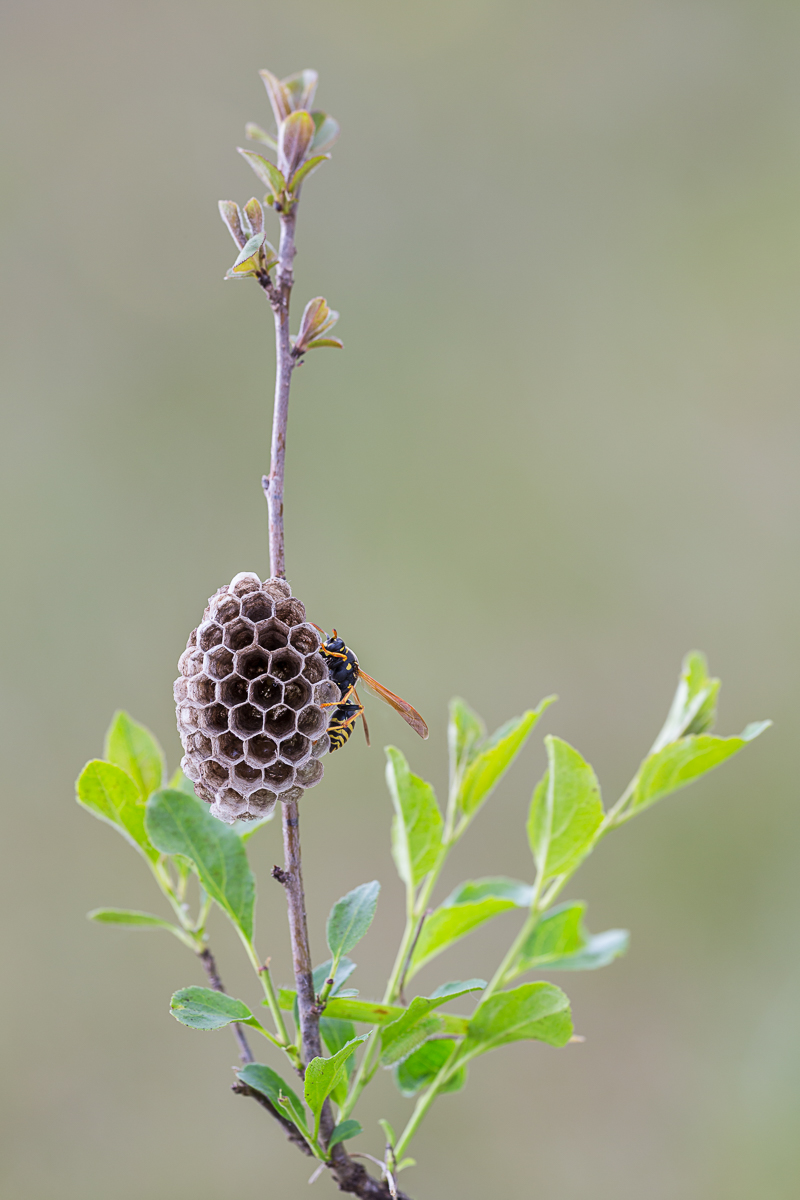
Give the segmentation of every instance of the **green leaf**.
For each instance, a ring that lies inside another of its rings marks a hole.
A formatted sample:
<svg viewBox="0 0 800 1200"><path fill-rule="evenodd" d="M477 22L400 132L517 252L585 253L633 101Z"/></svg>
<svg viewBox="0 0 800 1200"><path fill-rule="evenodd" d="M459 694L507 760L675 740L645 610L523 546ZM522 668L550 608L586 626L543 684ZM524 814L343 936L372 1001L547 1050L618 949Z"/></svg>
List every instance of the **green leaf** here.
<svg viewBox="0 0 800 1200"><path fill-rule="evenodd" d="M551 910L542 917L523 947L513 969L514 975L530 970L590 970L605 966L627 951L630 936L626 930L613 929L597 935L590 935L583 927L584 903L567 902Z"/></svg>
<svg viewBox="0 0 800 1200"><path fill-rule="evenodd" d="M428 1040L420 1046L407 1058L396 1065L394 1072L395 1081L402 1094L406 1097L412 1097L432 1082L452 1053L454 1046L454 1041L446 1039ZM462 1088L466 1081L466 1067L461 1067L440 1090L441 1094L456 1091Z"/></svg>
<svg viewBox="0 0 800 1200"><path fill-rule="evenodd" d="M465 882L458 887L424 922L410 962L407 978L412 978L424 965L472 931L500 913L519 907L528 908L534 892L529 885L502 877Z"/></svg>
<svg viewBox="0 0 800 1200"><path fill-rule="evenodd" d="M265 240L265 235L263 231L253 235L245 244L233 265L232 270L235 271L243 265L251 260L255 260L256 268L258 265L258 253Z"/></svg>
<svg viewBox="0 0 800 1200"><path fill-rule="evenodd" d="M431 993L429 999L441 1002L475 991L483 990L486 986L486 980L474 978L466 981L451 981L441 985Z"/></svg>
<svg viewBox="0 0 800 1200"><path fill-rule="evenodd" d="M304 1082L304 1096L307 1104L318 1121L322 1106L327 1097L345 1075L347 1059L352 1055L360 1044L370 1035L366 1034L353 1039L329 1058L318 1057L311 1060L306 1067Z"/></svg>
<svg viewBox="0 0 800 1200"><path fill-rule="evenodd" d="M377 1120L384 1133L388 1145L393 1147L396 1143L397 1139L394 1129L390 1122L386 1118L381 1118Z"/></svg>
<svg viewBox="0 0 800 1200"><path fill-rule="evenodd" d="M275 138L258 125L249 121L245 127L246 137L251 140L257 141L267 146L274 151L277 151L277 142Z"/></svg>
<svg viewBox="0 0 800 1200"><path fill-rule="evenodd" d="M127 773L135 782L143 800L164 783L166 767L164 755L158 742L148 729L135 721L124 711L118 711L113 718L105 739L104 758Z"/></svg>
<svg viewBox="0 0 800 1200"><path fill-rule="evenodd" d="M320 1032L327 1048L332 1055L336 1053L356 1037L355 1027L351 1021L329 1018L323 1015L320 1019Z"/></svg>
<svg viewBox="0 0 800 1200"><path fill-rule="evenodd" d="M308 159L292 176L289 183L289 189L295 194L305 179L316 170L325 161L329 160L331 156L328 154L321 154Z"/></svg>
<svg viewBox="0 0 800 1200"><path fill-rule="evenodd" d="M573 871L593 846L595 835L604 817L598 781L591 767L574 748L561 739L548 735L545 740L549 764L547 772L534 791L528 822L529 842L542 880Z"/></svg>
<svg viewBox="0 0 800 1200"><path fill-rule="evenodd" d="M563 1046L569 1041L573 1031L568 999L564 993L554 985L542 981L522 985L512 990L496 993L479 1005L469 1024L468 1038L464 1048L465 1055L472 1057L504 1044L523 1039L535 1039L554 1046Z"/></svg>
<svg viewBox="0 0 800 1200"><path fill-rule="evenodd" d="M86 765L76 784L78 802L99 818L117 828L129 842L146 858L152 862L157 861L159 854L151 843L145 830L145 808L141 800L141 792L131 777L119 767L101 760L93 760Z"/></svg>
<svg viewBox="0 0 800 1200"><path fill-rule="evenodd" d="M391 1066L406 1058L433 1034L443 1030L443 1024L439 1016L431 1011L433 1005L426 997L415 997L400 1018L382 1027L382 1046L380 1058L381 1066Z"/></svg>
<svg viewBox="0 0 800 1200"><path fill-rule="evenodd" d="M535 710L529 710L519 718L511 720L499 729L473 754L460 785L457 800L457 808L465 817L472 817L493 791L518 754L541 715L556 698L552 696L544 699Z"/></svg>
<svg viewBox="0 0 800 1200"><path fill-rule="evenodd" d="M429 997L416 996L398 1019L383 1026L381 1035L382 1039L381 1065L390 1066L408 1057L416 1048L433 1034L444 1030L443 1018L432 1011L450 1000L470 992L482 990L486 985L484 980L470 980L465 982L446 984Z"/></svg>
<svg viewBox="0 0 800 1200"><path fill-rule="evenodd" d="M720 737L709 735L691 735L671 743L645 760L640 769L630 805L630 811L640 811L665 796L684 787L740 751L745 745L763 732L772 722L765 721L749 725L739 737Z"/></svg>
<svg viewBox="0 0 800 1200"><path fill-rule="evenodd" d="M712 730L716 717L716 702L721 680L708 677L706 658L702 653L695 651L687 654L682 665L681 677L666 721L649 754L655 753L686 734L702 734Z"/></svg>
<svg viewBox="0 0 800 1200"><path fill-rule="evenodd" d="M375 914L381 884L377 881L373 881L355 888L336 902L329 915L326 932L327 943L334 959L338 959L342 954L349 953L367 932Z"/></svg>
<svg viewBox="0 0 800 1200"><path fill-rule="evenodd" d="M160 928L182 935L183 931L173 924L156 916L141 911L115 908L98 908L87 913L87 918L99 923L122 926L129 928Z"/></svg>
<svg viewBox="0 0 800 1200"><path fill-rule="evenodd" d="M459 785L468 764L474 755L477 745L485 735L485 725L479 716L460 698L453 698L449 705L448 741L451 788Z"/></svg>
<svg viewBox="0 0 800 1200"><path fill-rule="evenodd" d="M342 1141L351 1139L362 1132L362 1127L358 1121L354 1119L348 1119L335 1126L328 1141L328 1150Z"/></svg>
<svg viewBox="0 0 800 1200"><path fill-rule="evenodd" d="M506 877L488 877L475 880L467 881L459 885L442 904L445 905L463 905L478 902L489 897L511 901L514 906L521 908L530 908L534 894L534 888L526 883Z"/></svg>
<svg viewBox="0 0 800 1200"><path fill-rule="evenodd" d="M348 1020L380 1026L399 1018L407 1010L398 1005L388 1005L346 997L336 996L329 1000L325 1010L325 1018ZM469 1018L453 1014L444 1013L440 1014L443 1025L443 1030L462 1037L466 1034ZM285 1011L292 1011L296 1000L296 993L290 989L280 988L278 998L280 1007Z"/></svg>
<svg viewBox="0 0 800 1200"><path fill-rule="evenodd" d="M334 1055L357 1036L353 1021L329 1018L323 1015L320 1019L320 1034L329 1054ZM351 1056L346 1059L346 1073L331 1093L332 1098L341 1108L347 1096L347 1080L352 1074L355 1068L355 1058Z"/></svg>
<svg viewBox="0 0 800 1200"><path fill-rule="evenodd" d="M214 1030L235 1022L251 1023L254 1019L252 1013L244 1003L224 993L201 987L191 986L175 992L171 998L170 1009L173 1016L181 1023L192 1028L204 1030Z"/></svg>
<svg viewBox="0 0 800 1200"><path fill-rule="evenodd" d="M201 883L210 897L222 908L248 941L252 943L255 884L241 839L233 830L211 816L203 802L178 790L162 789L151 796L147 804L146 828L153 845L163 853L183 855L192 861Z"/></svg>
<svg viewBox="0 0 800 1200"><path fill-rule="evenodd" d="M441 846L443 823L432 786L412 773L402 753L393 747L387 747L386 779L395 810L392 828L392 853L400 878L409 888L414 888L435 865Z"/></svg>
<svg viewBox="0 0 800 1200"><path fill-rule="evenodd" d="M332 117L322 111L315 111L311 113L314 123L315 131L310 150L318 152L325 149L336 141L340 132L339 123Z"/></svg>
<svg viewBox="0 0 800 1200"><path fill-rule="evenodd" d="M258 1063L250 1063L235 1072L240 1081L266 1097L275 1108L295 1124L303 1133L308 1134L305 1111L299 1098L280 1076L268 1066Z"/></svg>
<svg viewBox="0 0 800 1200"><path fill-rule="evenodd" d="M307 351L314 348L337 348L344 349L344 344L339 338L318 338L308 343L306 347Z"/></svg>
<svg viewBox="0 0 800 1200"><path fill-rule="evenodd" d="M286 181L282 173L277 167L262 156L242 148L237 148L242 157L247 161L257 176L267 189L269 193L278 198L286 188Z"/></svg>

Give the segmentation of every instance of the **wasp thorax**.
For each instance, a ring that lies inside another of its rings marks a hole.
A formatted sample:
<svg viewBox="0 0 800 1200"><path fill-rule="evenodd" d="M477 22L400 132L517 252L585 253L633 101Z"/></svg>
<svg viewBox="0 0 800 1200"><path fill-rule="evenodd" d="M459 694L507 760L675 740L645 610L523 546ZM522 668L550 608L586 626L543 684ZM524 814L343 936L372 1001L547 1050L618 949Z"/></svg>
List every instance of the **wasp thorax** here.
<svg viewBox="0 0 800 1200"><path fill-rule="evenodd" d="M174 684L179 734L185 751L181 766L200 797L211 804L211 814L230 824L237 819L254 820L269 815L278 800L298 800L304 790L318 783L324 771L320 759L330 746L326 731L331 708L323 706L339 700L339 689L330 681L327 662L319 652L321 641L318 631L305 620L305 609L284 579L268 579L263 582L253 573L241 573L209 599L201 624L193 631L179 662L180 676Z"/></svg>

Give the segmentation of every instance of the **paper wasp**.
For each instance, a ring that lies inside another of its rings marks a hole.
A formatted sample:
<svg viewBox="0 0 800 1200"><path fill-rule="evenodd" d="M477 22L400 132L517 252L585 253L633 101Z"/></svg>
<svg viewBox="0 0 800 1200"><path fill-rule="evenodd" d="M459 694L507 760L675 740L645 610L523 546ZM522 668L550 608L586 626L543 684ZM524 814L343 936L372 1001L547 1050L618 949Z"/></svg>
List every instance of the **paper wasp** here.
<svg viewBox="0 0 800 1200"><path fill-rule="evenodd" d="M349 649L334 629L330 638L317 626L324 639L319 651L328 662L330 679L340 690L340 701L326 706L335 708L327 729L331 752L340 748L348 741L358 718L362 718L366 740L369 746L369 733L363 706L356 690L356 682L361 681L380 698L388 704L424 739L428 737L427 725L416 710L409 704L363 671L353 651Z"/></svg>

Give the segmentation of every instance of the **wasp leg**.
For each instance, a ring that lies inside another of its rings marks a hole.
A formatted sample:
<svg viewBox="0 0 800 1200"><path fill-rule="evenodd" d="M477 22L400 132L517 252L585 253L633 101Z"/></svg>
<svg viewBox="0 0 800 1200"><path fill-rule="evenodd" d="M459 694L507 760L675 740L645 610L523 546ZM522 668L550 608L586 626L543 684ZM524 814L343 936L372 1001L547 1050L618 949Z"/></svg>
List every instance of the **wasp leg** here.
<svg viewBox="0 0 800 1200"><path fill-rule="evenodd" d="M366 719L365 710L354 684L352 691L355 697L356 701L360 707L360 716L363 723L363 728L367 746L369 747L370 745L369 727Z"/></svg>

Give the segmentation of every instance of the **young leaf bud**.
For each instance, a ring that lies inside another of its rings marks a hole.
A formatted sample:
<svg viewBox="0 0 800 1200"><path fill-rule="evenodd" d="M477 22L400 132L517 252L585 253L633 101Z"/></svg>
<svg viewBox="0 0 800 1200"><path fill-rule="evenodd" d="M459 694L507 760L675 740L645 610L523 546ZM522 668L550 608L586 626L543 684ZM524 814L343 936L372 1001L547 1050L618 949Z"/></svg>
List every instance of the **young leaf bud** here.
<svg viewBox="0 0 800 1200"><path fill-rule="evenodd" d="M289 183L289 189L296 197L299 193L299 189L302 183L307 176L314 173L323 162L331 158L329 154L321 154L307 160L291 177Z"/></svg>
<svg viewBox="0 0 800 1200"><path fill-rule="evenodd" d="M292 110L289 94L280 80L266 69L259 72L266 89L277 125L280 126Z"/></svg>
<svg viewBox="0 0 800 1200"><path fill-rule="evenodd" d="M245 131L247 138L261 143L265 145L274 151L277 151L277 140L255 123L250 122L246 124Z"/></svg>
<svg viewBox="0 0 800 1200"><path fill-rule="evenodd" d="M244 246L247 240L247 236L242 227L241 216L238 206L234 202L228 201L218 201L220 215L235 242L240 249Z"/></svg>
<svg viewBox="0 0 800 1200"><path fill-rule="evenodd" d="M291 110L308 110L313 102L318 82L318 73L312 69L306 69L283 79L281 83L288 97Z"/></svg>
<svg viewBox="0 0 800 1200"><path fill-rule="evenodd" d="M301 321L300 328L294 347L296 355L304 354L312 342L321 338L337 323L339 313L329 309L327 303L323 297L315 297L306 306Z"/></svg>
<svg viewBox="0 0 800 1200"><path fill-rule="evenodd" d="M280 169L286 178L291 178L301 165L306 157L314 136L315 129L313 120L308 112L300 110L290 114L279 128L278 147L278 160Z"/></svg>
<svg viewBox="0 0 800 1200"><path fill-rule="evenodd" d="M277 167L262 156L242 148L236 148L249 164L257 176L268 190L268 194L272 194L275 199L279 199L286 187L286 181L282 173Z"/></svg>
<svg viewBox="0 0 800 1200"><path fill-rule="evenodd" d="M340 129L338 122L332 117L321 111L316 111L311 113L315 126L315 134L310 148L312 152L318 153L327 148L335 142L339 135Z"/></svg>
<svg viewBox="0 0 800 1200"><path fill-rule="evenodd" d="M243 213L247 218L254 233L262 233L264 225L264 217L263 210L259 201L255 198L251 198L244 207Z"/></svg>

